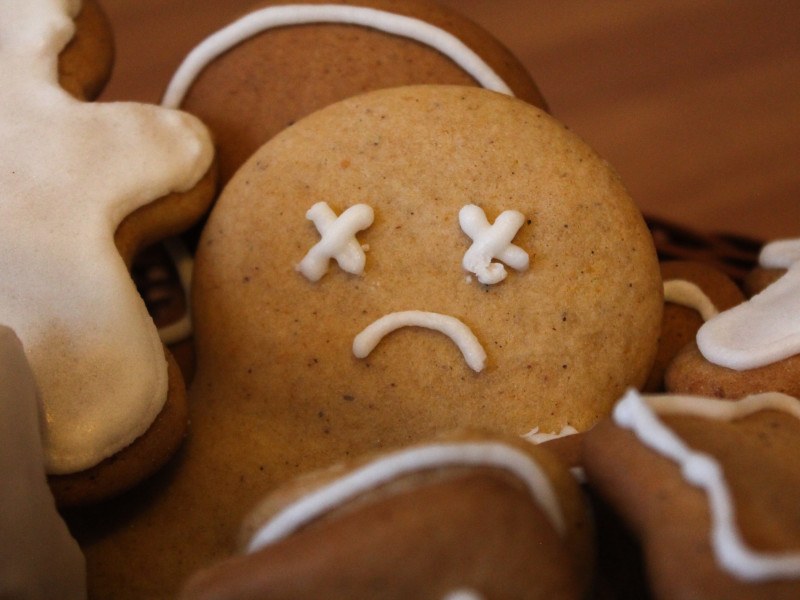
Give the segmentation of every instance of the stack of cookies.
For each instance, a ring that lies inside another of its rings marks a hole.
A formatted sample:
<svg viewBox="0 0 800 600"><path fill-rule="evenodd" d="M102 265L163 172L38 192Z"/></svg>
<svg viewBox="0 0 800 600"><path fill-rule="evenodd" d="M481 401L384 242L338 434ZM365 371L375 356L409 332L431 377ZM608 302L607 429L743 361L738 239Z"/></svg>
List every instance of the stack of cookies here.
<svg viewBox="0 0 800 600"><path fill-rule="evenodd" d="M188 52L158 106L93 102L108 75L113 54L109 28L94 0L10 0L14 18L0 21L3 92L0 244L0 373L0 427L21 422L0 458L15 484L4 500L3 530L26 551L0 554L0 594L105 598L424 598L451 599L629 597L784 597L798 593L800 518L791 490L797 479L786 459L800 439L794 293L797 243L767 244L754 267L734 272L697 259L665 262L663 227L645 220L612 167L550 113L532 78L506 49L481 28L430 0L263 3Z"/></svg>

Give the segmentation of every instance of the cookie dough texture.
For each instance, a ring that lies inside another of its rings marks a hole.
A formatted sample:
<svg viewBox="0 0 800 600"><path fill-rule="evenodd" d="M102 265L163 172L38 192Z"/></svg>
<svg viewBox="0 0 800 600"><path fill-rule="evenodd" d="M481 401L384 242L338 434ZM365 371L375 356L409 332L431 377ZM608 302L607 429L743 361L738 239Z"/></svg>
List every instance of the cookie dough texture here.
<svg viewBox="0 0 800 600"><path fill-rule="evenodd" d="M416 41L362 26L324 23L312 23L269 29L247 39L213 61L198 75L181 107L200 117L214 133L219 150L220 174L223 181L228 181L235 171L261 145L281 130L309 114L330 104L370 90L413 84L446 84L477 85L470 75L448 57L434 49ZM451 33L481 57L520 98L542 107L545 103L534 82L520 62L493 36L456 12L429 0L355 0L336 3L371 8L417 19ZM260 2L252 10L287 4L283 2ZM313 0L302 4L330 4L322 0Z"/></svg>

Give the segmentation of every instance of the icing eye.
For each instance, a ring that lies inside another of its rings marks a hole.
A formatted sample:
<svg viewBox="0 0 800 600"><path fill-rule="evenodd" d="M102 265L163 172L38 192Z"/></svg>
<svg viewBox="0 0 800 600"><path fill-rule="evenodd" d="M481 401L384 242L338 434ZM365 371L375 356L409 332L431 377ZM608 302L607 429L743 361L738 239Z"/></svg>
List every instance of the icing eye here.
<svg viewBox="0 0 800 600"><path fill-rule="evenodd" d="M464 269L476 275L480 283L487 285L498 283L507 277L507 273L503 264L492 260L496 259L518 271L527 270L530 258L526 252L511 242L525 221L525 217L518 211L508 210L501 213L493 224L489 224L483 209L473 204L463 206L459 214L459 220L462 230L474 241L465 254L462 263Z"/></svg>
<svg viewBox="0 0 800 600"><path fill-rule="evenodd" d="M349 273L359 275L363 273L366 259L364 251L355 236L356 232L366 229L371 226L374 218L373 208L365 204L354 205L346 210L338 217L326 202L318 202L307 211L306 218L313 222L322 239L309 250L296 269L311 281L316 282L327 272L331 258L335 259L340 268Z"/></svg>

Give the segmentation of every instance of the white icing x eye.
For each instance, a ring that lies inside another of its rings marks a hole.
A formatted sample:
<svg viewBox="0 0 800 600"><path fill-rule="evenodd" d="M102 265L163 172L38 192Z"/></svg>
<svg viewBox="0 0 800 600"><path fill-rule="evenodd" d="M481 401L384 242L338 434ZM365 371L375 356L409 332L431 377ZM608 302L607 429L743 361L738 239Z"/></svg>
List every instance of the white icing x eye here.
<svg viewBox="0 0 800 600"><path fill-rule="evenodd" d="M462 265L466 270L476 275L481 283L487 285L498 283L507 276L504 265L491 261L496 258L519 272L527 270L530 258L526 252L511 242L525 221L524 215L517 211L508 210L500 214L494 223L490 225L483 210L478 206L471 204L463 207L459 213L460 228L474 241L463 257Z"/></svg>
<svg viewBox="0 0 800 600"><path fill-rule="evenodd" d="M347 209L338 218L326 202L318 202L307 211L306 218L312 221L323 239L310 249L296 269L311 281L318 281L327 272L330 260L332 257L345 272L359 275L363 273L366 259L363 249L355 237L356 232L366 229L372 224L374 217L373 208L364 204L355 205Z"/></svg>

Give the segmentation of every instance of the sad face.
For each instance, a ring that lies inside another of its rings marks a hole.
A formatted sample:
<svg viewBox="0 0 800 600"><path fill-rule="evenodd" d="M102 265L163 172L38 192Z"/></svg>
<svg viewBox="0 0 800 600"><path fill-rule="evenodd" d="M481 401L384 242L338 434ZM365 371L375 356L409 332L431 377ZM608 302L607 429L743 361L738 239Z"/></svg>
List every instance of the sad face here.
<svg viewBox="0 0 800 600"><path fill-rule="evenodd" d="M649 231L612 170L576 137L548 115L522 102L479 89L427 86L380 91L332 105L291 127L257 152L225 189L205 231L198 251L194 301L199 365L193 396L227 398L226 418L235 420L240 431L259 429L266 448L302 446L299 460L312 462L416 440L460 426L523 434L531 430L558 431L565 425L585 429L603 415L626 387L642 383L653 357L662 304L660 279Z"/></svg>

